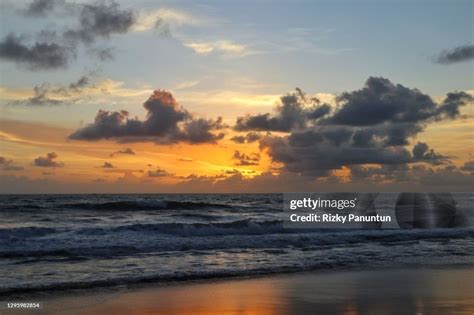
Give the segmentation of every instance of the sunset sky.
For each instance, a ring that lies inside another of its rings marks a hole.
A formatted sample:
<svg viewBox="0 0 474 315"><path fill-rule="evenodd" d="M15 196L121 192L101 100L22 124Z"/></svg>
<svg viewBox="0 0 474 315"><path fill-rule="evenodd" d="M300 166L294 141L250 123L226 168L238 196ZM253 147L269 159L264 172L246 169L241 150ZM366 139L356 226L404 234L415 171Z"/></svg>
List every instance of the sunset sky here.
<svg viewBox="0 0 474 315"><path fill-rule="evenodd" d="M0 193L120 193L338 191L471 191L474 187L474 76L473 1L238 1L110 1L94 2L59 0L16 1L3 0L0 9Z"/></svg>

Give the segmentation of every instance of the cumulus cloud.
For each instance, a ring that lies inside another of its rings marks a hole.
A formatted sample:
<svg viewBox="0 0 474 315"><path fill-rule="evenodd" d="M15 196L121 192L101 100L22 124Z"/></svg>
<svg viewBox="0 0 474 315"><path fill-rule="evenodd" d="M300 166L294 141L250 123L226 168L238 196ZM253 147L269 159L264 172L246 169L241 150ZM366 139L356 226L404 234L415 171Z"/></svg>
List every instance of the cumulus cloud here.
<svg viewBox="0 0 474 315"><path fill-rule="evenodd" d="M413 148L412 152L413 158L416 161L423 161L428 163L437 164L441 164L448 160L448 157L447 157L435 152L434 150L429 148L429 147L426 143L418 142Z"/></svg>
<svg viewBox="0 0 474 315"><path fill-rule="evenodd" d="M44 156L41 156L37 158L33 161L33 165L39 167L63 167L65 163L55 160L59 157L58 156L55 152L50 152L52 153L47 153L47 155L43 157Z"/></svg>
<svg viewBox="0 0 474 315"><path fill-rule="evenodd" d="M416 89L408 88L400 84L395 84L384 78L369 78L362 89L343 93L336 98L337 104L335 112L315 100L308 102L307 97L299 90L283 97L274 114L269 113L237 118L235 130L273 131L284 132L288 135L280 136L271 134L262 137L259 143L261 150L265 150L273 161L282 164L284 170L312 177L324 177L346 167L369 165L393 166L421 162L437 165L449 162L448 157L442 155L429 148L426 143L416 143L411 153L407 148L413 138L429 124L443 119L454 119L460 116L460 108L473 102L473 97L465 92L456 92L448 93L445 99L438 104L429 96Z"/></svg>
<svg viewBox="0 0 474 315"><path fill-rule="evenodd" d="M107 168L109 169L111 168L115 168L112 163L108 162L103 162L105 163L101 166L99 167L103 168Z"/></svg>
<svg viewBox="0 0 474 315"><path fill-rule="evenodd" d="M4 171L16 171L23 170L23 167L16 165L15 164L13 160L5 158L6 157L0 156L0 169Z"/></svg>
<svg viewBox="0 0 474 315"><path fill-rule="evenodd" d="M257 141L263 136L259 133L255 132L250 132L243 136L241 135L232 137L230 140L236 143L242 144L245 143L252 143Z"/></svg>
<svg viewBox="0 0 474 315"><path fill-rule="evenodd" d="M112 157L117 154L131 155L135 155L135 151L133 149L129 148L124 148L126 149L116 151L110 154L111 158Z"/></svg>
<svg viewBox="0 0 474 315"><path fill-rule="evenodd" d="M237 160L238 161L234 164L238 166L243 166L258 165L260 160L260 154L256 153L251 153L253 154L248 155L237 150L236 150L233 155L233 159Z"/></svg>
<svg viewBox="0 0 474 315"><path fill-rule="evenodd" d="M160 90L156 90L143 105L147 112L147 116L145 120L141 120L137 118L130 118L127 111L110 112L101 109L97 114L94 122L78 130L68 137L73 140L82 140L91 141L103 139L114 139L123 142L139 142L150 141L162 144L169 144L181 142L185 142L193 144L200 143L214 143L225 136L221 133L212 132L224 128L220 117L216 120L200 118L196 118L177 103L170 92Z"/></svg>
<svg viewBox="0 0 474 315"><path fill-rule="evenodd" d="M156 170L152 170L148 171L148 177L167 177L171 175L171 174L164 170L158 167Z"/></svg>
<svg viewBox="0 0 474 315"><path fill-rule="evenodd" d="M450 118L455 118L459 113L459 108L472 100L472 96L464 92L459 92L449 93L441 105L436 104L429 95L423 93L417 89L412 89L399 84L395 84L384 78L371 77L367 81L365 85L362 89L355 91L342 93L336 100L342 105L339 110L330 118L329 118L326 123L353 126L367 126L385 123L414 123L427 121L431 119L439 119L446 115Z"/></svg>
<svg viewBox="0 0 474 315"><path fill-rule="evenodd" d="M450 50L446 50L442 52L437 56L436 63L449 65L450 64L468 61L474 59L474 45L465 45L463 46L459 46L454 48Z"/></svg>
<svg viewBox="0 0 474 315"><path fill-rule="evenodd" d="M17 63L17 64L26 66L29 70L44 70L62 68L66 67L69 63L70 59L74 57L74 51L68 46L53 42L36 42L31 45L25 44L21 38L9 33L0 43L0 59Z"/></svg>
<svg viewBox="0 0 474 315"><path fill-rule="evenodd" d="M275 109L275 115L269 113L253 115L249 115L237 118L236 124L234 129L238 131L267 131L288 132L294 129L304 129L309 122L315 121L330 113L330 106L327 104L320 104L319 99L313 97L308 99L301 90L297 88L295 93L286 94L280 98L280 103Z"/></svg>

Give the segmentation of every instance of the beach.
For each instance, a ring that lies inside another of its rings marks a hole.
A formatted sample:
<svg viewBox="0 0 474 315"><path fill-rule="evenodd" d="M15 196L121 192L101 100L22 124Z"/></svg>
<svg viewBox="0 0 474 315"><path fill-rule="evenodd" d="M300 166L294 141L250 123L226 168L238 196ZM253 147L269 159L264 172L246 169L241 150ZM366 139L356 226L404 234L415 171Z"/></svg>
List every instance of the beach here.
<svg viewBox="0 0 474 315"><path fill-rule="evenodd" d="M418 229L400 229L390 225L375 229L320 229L286 228L282 219L282 194L207 195L4 195L0 207L0 271L0 302L42 302L42 309L13 311L0 307L0 314L285 314L474 314L474 288L470 279L474 279L474 230L471 226L463 227ZM382 214L393 210L398 194L380 194L373 207ZM473 194L455 194L458 209L471 219Z"/></svg>
<svg viewBox="0 0 474 315"><path fill-rule="evenodd" d="M95 314L251 314L384 314L461 314L472 315L474 311L474 283L468 279L474 279L474 269L469 267L435 269L431 268L418 268L408 269L311 272L266 276L242 279L224 279L162 285L153 284L131 287L120 287L98 290L81 290L58 294L44 295L42 299L43 309L36 311L16 311L11 314L68 314L72 315Z"/></svg>

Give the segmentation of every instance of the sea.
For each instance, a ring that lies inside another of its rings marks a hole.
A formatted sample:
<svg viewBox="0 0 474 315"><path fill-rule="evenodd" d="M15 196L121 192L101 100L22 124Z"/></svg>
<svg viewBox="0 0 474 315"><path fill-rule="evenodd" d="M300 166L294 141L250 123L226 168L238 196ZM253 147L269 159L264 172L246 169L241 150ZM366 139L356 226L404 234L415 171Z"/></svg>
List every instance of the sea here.
<svg viewBox="0 0 474 315"><path fill-rule="evenodd" d="M382 229L288 229L283 226L283 194L145 194L104 195L93 194L89 195L0 195L0 295L11 296L19 293L116 286L146 282L161 283L306 271L335 271L349 269L419 267L474 266L474 230L473 225L447 228L409 229L392 228ZM474 222L473 217L474 194L469 193L454 194L458 208L462 209L470 222ZM391 207L394 194L381 194L377 199L377 207Z"/></svg>

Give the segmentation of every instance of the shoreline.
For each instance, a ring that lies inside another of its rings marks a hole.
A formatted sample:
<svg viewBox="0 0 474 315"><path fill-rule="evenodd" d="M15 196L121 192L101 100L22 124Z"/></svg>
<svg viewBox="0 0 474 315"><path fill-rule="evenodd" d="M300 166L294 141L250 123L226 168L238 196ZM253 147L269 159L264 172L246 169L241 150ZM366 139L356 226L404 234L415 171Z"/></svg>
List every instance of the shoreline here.
<svg viewBox="0 0 474 315"><path fill-rule="evenodd" d="M224 274L226 275L215 274L204 276L188 277L184 276L180 277L162 279L153 277L141 279L120 281L120 280L108 282L106 281L100 281L104 285L96 285L89 283L79 283L78 285L53 287L15 289L11 291L0 292L0 302L12 299L26 299L37 296L42 296L46 298L79 294L87 294L91 292L95 292L100 293L124 289L129 290L141 289L150 287L157 288L172 286L215 283L216 282L247 280L309 274L314 275L331 273L364 272L368 271L381 272L388 272L400 270L431 270L470 269L474 270L474 265L470 264L454 264L452 265L431 265L383 266L373 266L364 268L359 266L340 268L323 268L300 270L279 270L249 273L250 274Z"/></svg>
<svg viewBox="0 0 474 315"><path fill-rule="evenodd" d="M364 310L393 311L405 304L411 307L402 312L393 314L472 314L474 310L474 284L467 283L466 279L474 278L474 266L461 266L441 267L416 267L370 270L307 271L294 273L274 274L177 282L159 283L145 283L102 288L71 290L60 292L37 294L35 299L25 296L23 301L41 301L44 305L42 310L7 312L2 309L1 314L71 314L75 315L92 314L111 314L115 315L128 314L226 314L241 313L264 314L313 313L318 311L327 314L365 314Z"/></svg>

